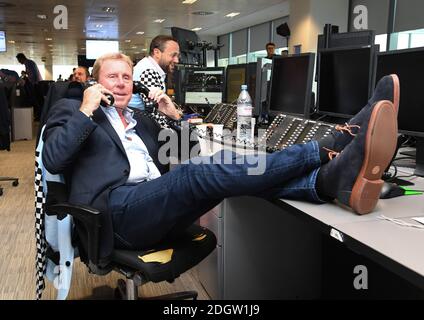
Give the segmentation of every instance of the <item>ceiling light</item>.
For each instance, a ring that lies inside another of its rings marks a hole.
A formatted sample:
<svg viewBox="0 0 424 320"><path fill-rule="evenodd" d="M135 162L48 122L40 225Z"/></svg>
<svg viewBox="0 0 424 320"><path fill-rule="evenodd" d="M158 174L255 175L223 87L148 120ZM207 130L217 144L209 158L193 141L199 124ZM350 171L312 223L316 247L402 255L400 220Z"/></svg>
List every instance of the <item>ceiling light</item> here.
<svg viewBox="0 0 424 320"><path fill-rule="evenodd" d="M162 23L166 20L164 19L157 19L153 21L156 23Z"/></svg>
<svg viewBox="0 0 424 320"><path fill-rule="evenodd" d="M51 44L47 45L50 47L53 47L53 45Z"/></svg>
<svg viewBox="0 0 424 320"><path fill-rule="evenodd" d="M139 31L135 34L140 35L142 35L146 32L142 31Z"/></svg>
<svg viewBox="0 0 424 320"><path fill-rule="evenodd" d="M43 14L38 14L37 17L38 18L43 20L47 19L47 16Z"/></svg>
<svg viewBox="0 0 424 320"><path fill-rule="evenodd" d="M9 40L8 43L13 44L15 44L15 41L13 40Z"/></svg>
<svg viewBox="0 0 424 320"><path fill-rule="evenodd" d="M181 3L186 4L192 4L196 2L198 0L185 0Z"/></svg>
<svg viewBox="0 0 424 320"><path fill-rule="evenodd" d="M45 38L46 41L52 41L54 39L50 38Z"/></svg>
<svg viewBox="0 0 424 320"><path fill-rule="evenodd" d="M199 31L203 29L201 27L197 27L190 30L193 31Z"/></svg>
<svg viewBox="0 0 424 320"><path fill-rule="evenodd" d="M146 52L147 50L148 49L145 48L141 49L141 51Z"/></svg>
<svg viewBox="0 0 424 320"><path fill-rule="evenodd" d="M240 14L240 12L233 12L231 13L226 15L226 17L230 17L231 18L236 16Z"/></svg>
<svg viewBox="0 0 424 320"><path fill-rule="evenodd" d="M101 28L104 26L101 24L96 24L96 28Z"/></svg>
<svg viewBox="0 0 424 320"><path fill-rule="evenodd" d="M124 41L127 43L130 43L131 41L132 40L128 39Z"/></svg>
<svg viewBox="0 0 424 320"><path fill-rule="evenodd" d="M137 49L137 46L133 46L130 48L134 49Z"/></svg>
<svg viewBox="0 0 424 320"><path fill-rule="evenodd" d="M115 10L115 8L113 7L104 7L101 9L105 12L109 13L113 13Z"/></svg>

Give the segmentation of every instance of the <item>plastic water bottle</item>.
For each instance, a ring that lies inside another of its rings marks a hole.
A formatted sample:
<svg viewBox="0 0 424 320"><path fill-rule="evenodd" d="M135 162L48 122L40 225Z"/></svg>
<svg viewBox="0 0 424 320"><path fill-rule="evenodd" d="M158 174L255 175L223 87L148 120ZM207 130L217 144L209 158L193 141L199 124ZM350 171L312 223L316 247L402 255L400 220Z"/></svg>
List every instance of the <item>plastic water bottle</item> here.
<svg viewBox="0 0 424 320"><path fill-rule="evenodd" d="M253 132L254 128L252 126L252 100L247 90L247 85L241 85L241 91L238 97L237 102L237 137L238 141L251 142L253 136Z"/></svg>

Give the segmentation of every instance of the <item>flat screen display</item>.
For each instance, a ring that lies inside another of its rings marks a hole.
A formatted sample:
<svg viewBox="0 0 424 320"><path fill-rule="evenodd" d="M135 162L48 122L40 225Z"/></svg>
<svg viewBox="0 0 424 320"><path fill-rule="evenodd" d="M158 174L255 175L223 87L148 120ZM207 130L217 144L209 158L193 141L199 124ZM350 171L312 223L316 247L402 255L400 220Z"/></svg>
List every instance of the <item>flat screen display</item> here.
<svg viewBox="0 0 424 320"><path fill-rule="evenodd" d="M108 53L119 52L119 42L117 41L94 40L86 40L86 58L89 59L96 59L102 55Z"/></svg>
<svg viewBox="0 0 424 320"><path fill-rule="evenodd" d="M398 75L400 83L400 101L398 119L398 127L400 131L414 135L424 136L424 95L422 94L424 90L424 82L421 80L424 73L424 47L418 49L395 51L379 54L377 59L377 70L376 83L386 75L394 74Z"/></svg>
<svg viewBox="0 0 424 320"><path fill-rule="evenodd" d="M309 106L312 89L312 82L314 59L314 54L303 54L284 57L274 57L272 66L271 85L269 104L269 111L271 115L282 113L300 116L306 116L307 110Z"/></svg>
<svg viewBox="0 0 424 320"><path fill-rule="evenodd" d="M0 52L6 52L6 36L4 31L0 31Z"/></svg>
<svg viewBox="0 0 424 320"><path fill-rule="evenodd" d="M371 93L373 80L375 51L374 47L369 46L349 49L338 49L324 50L320 52L320 71L318 79L318 113L348 118L359 112L367 103Z"/></svg>

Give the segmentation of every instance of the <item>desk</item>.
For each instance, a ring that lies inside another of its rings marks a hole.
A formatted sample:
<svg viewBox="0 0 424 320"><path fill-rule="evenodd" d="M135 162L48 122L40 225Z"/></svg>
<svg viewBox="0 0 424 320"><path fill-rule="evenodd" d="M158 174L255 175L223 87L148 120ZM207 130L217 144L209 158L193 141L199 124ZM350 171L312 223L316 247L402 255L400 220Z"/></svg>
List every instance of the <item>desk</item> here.
<svg viewBox="0 0 424 320"><path fill-rule="evenodd" d="M347 248L374 263L379 267L413 285L420 298L424 298L424 230L402 227L391 222L379 219L381 214L391 218L399 218L411 223L410 217L424 216L424 195L380 200L376 209L372 214L359 216L334 204L317 205L298 201L280 200L271 201L250 197L225 199L217 209L201 218L201 222L217 234L219 250L207 260L199 265L199 278L213 299L294 299L298 298L313 299L322 298L323 288L327 286L323 276L332 259L337 258L333 255L330 260L325 255L327 241L339 242L345 251ZM424 188L424 179L415 178L417 190ZM355 276L351 267L349 283L352 287ZM329 238L332 230L339 234L339 239ZM388 293L378 289L376 295L386 297ZM210 278L205 280L205 274Z"/></svg>

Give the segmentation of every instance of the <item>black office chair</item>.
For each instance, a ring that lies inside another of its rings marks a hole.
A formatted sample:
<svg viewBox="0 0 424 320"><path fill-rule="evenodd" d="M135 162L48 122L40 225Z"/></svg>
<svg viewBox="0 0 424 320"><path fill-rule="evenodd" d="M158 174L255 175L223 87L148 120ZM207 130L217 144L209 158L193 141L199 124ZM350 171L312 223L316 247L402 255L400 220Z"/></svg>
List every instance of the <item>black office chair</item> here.
<svg viewBox="0 0 424 320"><path fill-rule="evenodd" d="M137 287L151 281L155 283L163 281L172 282L183 273L195 266L213 251L216 246L216 237L212 232L205 228L195 225L190 226L186 231L179 236L159 243L154 246L140 250L132 250L114 249L106 258L100 256L105 243L113 243L114 239L113 231L105 231L112 225L110 214L85 206L67 203L67 189L65 184L46 181L48 192L45 196L45 212L49 215L56 215L58 219L62 219L68 214L73 217L75 225L73 244L77 247L80 259L85 263L91 273L99 275L105 275L114 270L126 276L126 281L120 280L115 291L116 297L130 300L138 298ZM43 218L39 213L39 208L43 202L40 196L44 189L36 189L36 219L37 261L42 263L44 259L39 253L46 249L46 257L58 265L58 257L56 252L44 247L42 240L44 231ZM186 291L155 297L155 299L197 299L197 291ZM42 168L36 168L36 187L42 182ZM58 92L55 87L57 83L52 85L51 90L52 95ZM66 95L61 84L59 84L59 90ZM42 280L37 279L37 287ZM38 276L41 270L36 270ZM53 106L46 106L49 110Z"/></svg>
<svg viewBox="0 0 424 320"><path fill-rule="evenodd" d="M197 225L193 225L177 238L159 243L143 250L124 250L114 249L108 263L99 263L100 238L101 226L101 215L106 215L91 207L62 203L48 206L46 211L64 217L67 213L73 217L76 225L76 237L75 242L81 259L86 265L91 273L99 275L105 275L114 270L126 276L126 282L120 279L115 290L115 297L126 300L134 300L138 298L138 287L150 281L155 283L165 281L172 283L179 276L199 263L216 248L216 237L210 230ZM197 291L184 291L156 297L148 299L197 299ZM52 252L47 258L54 259L56 255Z"/></svg>
<svg viewBox="0 0 424 320"><path fill-rule="evenodd" d="M10 118L9 105L6 96L5 86L2 83L0 86L0 150L5 150L10 151ZM19 182L19 179L14 177L0 177L0 182L5 181L12 181L12 186L18 186ZM3 193L3 188L0 187L0 197Z"/></svg>

